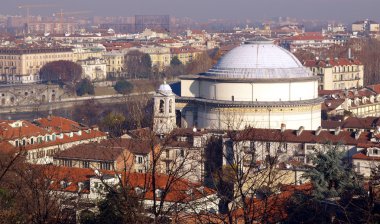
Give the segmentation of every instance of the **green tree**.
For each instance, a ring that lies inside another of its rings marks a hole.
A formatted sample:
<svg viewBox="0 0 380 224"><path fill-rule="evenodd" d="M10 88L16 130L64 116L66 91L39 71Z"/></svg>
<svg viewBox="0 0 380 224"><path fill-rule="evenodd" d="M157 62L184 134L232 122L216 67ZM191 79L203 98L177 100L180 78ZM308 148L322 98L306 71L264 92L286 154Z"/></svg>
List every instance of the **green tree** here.
<svg viewBox="0 0 380 224"><path fill-rule="evenodd" d="M76 92L78 96L83 96L85 94L93 95L95 94L94 87L92 83L89 79L82 79L76 86Z"/></svg>
<svg viewBox="0 0 380 224"><path fill-rule="evenodd" d="M109 134L113 137L118 137L122 135L124 128L126 119L124 115L120 113L115 112L111 112L106 116L105 116L101 123L102 127L109 132Z"/></svg>
<svg viewBox="0 0 380 224"><path fill-rule="evenodd" d="M170 65L173 66L177 66L182 65L182 62L177 58L179 57L175 56L171 59Z"/></svg>
<svg viewBox="0 0 380 224"><path fill-rule="evenodd" d="M314 166L305 173L303 177L310 179L313 186L313 196L318 199L326 199L335 197L346 198L350 199L352 196L363 193L362 179L352 168L349 163L345 161L345 154L343 146L325 145L326 150L319 151L313 156L312 160Z"/></svg>
<svg viewBox="0 0 380 224"><path fill-rule="evenodd" d="M115 91L116 91L121 94L127 94L131 93L134 87L133 84L125 80L119 80L121 81L117 81L114 87Z"/></svg>
<svg viewBox="0 0 380 224"><path fill-rule="evenodd" d="M345 154L344 147L340 145L330 145L328 144L323 147L324 149L315 153L312 158L313 165L310 169L306 171L303 177L309 179L312 186L311 191L305 192L295 192L293 196L289 201L287 208L288 218L288 223L349 223L368 223L371 218L368 196L363 187L363 182L362 177L355 172L347 161Z"/></svg>

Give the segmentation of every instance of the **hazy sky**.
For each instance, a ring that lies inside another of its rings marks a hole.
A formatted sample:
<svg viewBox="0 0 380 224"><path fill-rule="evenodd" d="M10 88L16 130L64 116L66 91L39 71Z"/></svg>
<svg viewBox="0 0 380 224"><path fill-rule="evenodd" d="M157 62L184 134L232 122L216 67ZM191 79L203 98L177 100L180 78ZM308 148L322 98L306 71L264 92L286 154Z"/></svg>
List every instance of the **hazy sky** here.
<svg viewBox="0 0 380 224"><path fill-rule="evenodd" d="M68 11L89 10L94 14L98 15L131 16L137 14L169 14L178 17L188 17L203 21L207 19L219 18L234 19L262 19L280 16L287 16L299 18L333 20L349 22L353 22L353 20L369 18L380 21L380 0L22 0L0 0L0 14L25 14L25 10L18 9L17 5L21 3L33 4L36 3L43 3L56 4L57 6L53 8L31 9L31 14L50 14L61 9Z"/></svg>

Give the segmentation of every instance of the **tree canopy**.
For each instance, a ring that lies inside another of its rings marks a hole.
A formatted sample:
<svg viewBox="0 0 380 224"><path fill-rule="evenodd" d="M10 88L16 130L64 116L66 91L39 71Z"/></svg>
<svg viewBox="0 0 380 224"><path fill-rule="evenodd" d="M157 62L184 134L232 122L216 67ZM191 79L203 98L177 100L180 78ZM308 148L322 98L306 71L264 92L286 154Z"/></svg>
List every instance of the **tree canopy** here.
<svg viewBox="0 0 380 224"><path fill-rule="evenodd" d="M81 79L82 71L82 67L78 64L74 62L62 60L58 61L56 61L50 62L44 65L40 70L40 77L43 82L49 82L62 84L65 83L74 83L79 80Z"/></svg>
<svg viewBox="0 0 380 224"><path fill-rule="evenodd" d="M92 83L89 79L82 79L76 86L76 92L78 96L82 96L86 94L93 95L95 94L94 87Z"/></svg>
<svg viewBox="0 0 380 224"><path fill-rule="evenodd" d="M319 199L323 199L337 197L351 197L355 194L361 193L362 188L360 176L354 171L348 163L344 161L344 151L340 149L343 146L338 146L326 145L326 151L323 150L316 153L316 154L312 159L313 163L315 166L305 173L304 177L309 178L313 186L313 196Z"/></svg>
<svg viewBox="0 0 380 224"><path fill-rule="evenodd" d="M152 72L152 64L150 56L139 51L135 50L128 52L125 56L124 67L126 67L126 70L129 78L148 78L151 76Z"/></svg>
<svg viewBox="0 0 380 224"><path fill-rule="evenodd" d="M171 59L170 65L173 66L177 66L182 65L182 62L177 58L179 57L175 56Z"/></svg>
<svg viewBox="0 0 380 224"><path fill-rule="evenodd" d="M121 81L117 81L114 87L115 91L116 91L121 94L127 94L131 93L134 87L133 84L125 80L119 80Z"/></svg>

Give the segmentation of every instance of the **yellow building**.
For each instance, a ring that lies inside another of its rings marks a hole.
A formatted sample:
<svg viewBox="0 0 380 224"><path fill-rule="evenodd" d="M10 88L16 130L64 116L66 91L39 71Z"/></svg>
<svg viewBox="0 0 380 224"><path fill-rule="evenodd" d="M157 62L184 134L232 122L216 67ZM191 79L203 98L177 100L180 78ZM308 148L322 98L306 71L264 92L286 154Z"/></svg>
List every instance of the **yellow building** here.
<svg viewBox="0 0 380 224"><path fill-rule="evenodd" d="M19 47L15 48L0 48L0 81L11 83L31 83L39 81L39 72L42 67L47 63L54 61L64 60L73 61L73 53L71 48L65 47L34 47L24 48Z"/></svg>
<svg viewBox="0 0 380 224"><path fill-rule="evenodd" d="M126 55L122 52L105 52L104 54L103 52L103 57L105 60L106 64L106 68L107 76L116 77L118 77L123 73L124 69L124 55Z"/></svg>
<svg viewBox="0 0 380 224"><path fill-rule="evenodd" d="M176 56L182 63L182 64L186 64L193 60L194 60L200 56L200 55L204 52L200 50L193 47L185 46L184 47L176 48L172 48L170 49L171 55L172 58Z"/></svg>
<svg viewBox="0 0 380 224"><path fill-rule="evenodd" d="M138 50L149 55L151 59L153 68L154 67L157 67L159 71L162 71L165 67L170 65L171 59L171 55L170 48L166 47L158 46L145 46L138 49Z"/></svg>
<svg viewBox="0 0 380 224"><path fill-rule="evenodd" d="M105 51L105 49L95 48L74 48L73 51L73 60L74 62L86 60L92 58L101 58Z"/></svg>
<svg viewBox="0 0 380 224"><path fill-rule="evenodd" d="M358 88L363 86L364 67L361 62L355 59L340 58L338 59L314 60L309 60L304 62L305 66L310 68L313 74L320 77L319 89L328 90L334 90L354 88Z"/></svg>

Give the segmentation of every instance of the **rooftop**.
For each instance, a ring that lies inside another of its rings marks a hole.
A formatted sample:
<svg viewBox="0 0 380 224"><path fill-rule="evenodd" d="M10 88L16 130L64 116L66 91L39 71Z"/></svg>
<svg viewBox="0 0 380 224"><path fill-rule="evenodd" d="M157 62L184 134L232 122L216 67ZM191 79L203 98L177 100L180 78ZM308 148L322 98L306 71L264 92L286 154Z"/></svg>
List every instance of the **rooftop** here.
<svg viewBox="0 0 380 224"><path fill-rule="evenodd" d="M263 37L259 37L245 42L241 45L231 50L218 61L219 62L204 75L225 78L263 79L282 78L290 78L311 77L312 73L302 65L302 64L295 56L285 49L274 44L272 40L267 39Z"/></svg>

